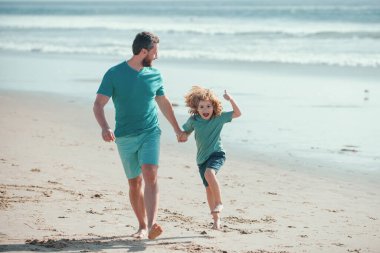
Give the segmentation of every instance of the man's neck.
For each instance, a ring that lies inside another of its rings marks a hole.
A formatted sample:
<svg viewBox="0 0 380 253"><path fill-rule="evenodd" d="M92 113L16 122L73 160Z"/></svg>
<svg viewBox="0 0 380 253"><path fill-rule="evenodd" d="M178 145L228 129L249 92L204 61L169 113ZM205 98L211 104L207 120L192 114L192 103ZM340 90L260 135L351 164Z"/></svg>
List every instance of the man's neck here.
<svg viewBox="0 0 380 253"><path fill-rule="evenodd" d="M127 59L127 63L129 66L137 71L139 71L143 68L142 61L135 56L134 56L128 60Z"/></svg>

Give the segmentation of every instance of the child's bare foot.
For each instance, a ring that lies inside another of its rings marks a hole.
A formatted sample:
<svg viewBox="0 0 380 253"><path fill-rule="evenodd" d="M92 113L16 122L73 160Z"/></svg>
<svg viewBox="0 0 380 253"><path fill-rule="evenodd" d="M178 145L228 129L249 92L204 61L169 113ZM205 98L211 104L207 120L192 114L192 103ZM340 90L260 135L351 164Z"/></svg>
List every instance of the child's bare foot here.
<svg viewBox="0 0 380 253"><path fill-rule="evenodd" d="M219 217L218 219L214 220L214 225L213 223L212 229L216 230L220 230L221 228L221 221Z"/></svg>
<svg viewBox="0 0 380 253"><path fill-rule="evenodd" d="M157 223L153 225L149 232L148 237L148 238L152 240L156 238L162 234L163 230L160 225L158 225Z"/></svg>
<svg viewBox="0 0 380 253"><path fill-rule="evenodd" d="M145 229L139 229L136 233L132 234L132 238L133 237L137 239L141 239L145 237L146 237L147 233L147 230Z"/></svg>

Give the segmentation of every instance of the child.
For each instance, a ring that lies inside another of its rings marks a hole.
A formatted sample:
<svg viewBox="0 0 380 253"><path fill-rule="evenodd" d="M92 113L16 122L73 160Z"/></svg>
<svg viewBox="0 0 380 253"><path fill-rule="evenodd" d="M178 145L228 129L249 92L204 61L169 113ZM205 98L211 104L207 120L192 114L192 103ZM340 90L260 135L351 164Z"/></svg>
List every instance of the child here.
<svg viewBox="0 0 380 253"><path fill-rule="evenodd" d="M191 132L195 131L195 137L197 148L197 163L199 168L199 172L206 190L207 198L210 209L214 221L212 229L220 230L220 213L223 208L220 187L216 175L224 163L226 158L221 142L220 134L224 124L241 115L240 109L236 104L231 96L225 90L224 98L231 103L233 111L227 112L222 112L222 106L220 101L212 91L198 86L194 86L185 97L186 106L190 108L188 112L192 115L183 126L183 128L186 134L180 137L181 141L186 141Z"/></svg>

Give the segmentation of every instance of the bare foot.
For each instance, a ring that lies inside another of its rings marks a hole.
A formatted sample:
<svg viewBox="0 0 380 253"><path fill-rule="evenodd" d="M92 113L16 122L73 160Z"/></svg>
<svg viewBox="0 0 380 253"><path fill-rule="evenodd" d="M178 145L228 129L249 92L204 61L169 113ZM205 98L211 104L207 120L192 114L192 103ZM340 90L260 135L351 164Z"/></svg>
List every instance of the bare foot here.
<svg viewBox="0 0 380 253"><path fill-rule="evenodd" d="M139 229L136 233L132 234L132 238L133 237L137 239L141 239L145 237L146 237L147 233L147 230L145 229Z"/></svg>
<svg viewBox="0 0 380 253"><path fill-rule="evenodd" d="M221 221L219 217L218 219L214 220L214 225L213 223L212 229L216 230L220 230L221 226Z"/></svg>
<svg viewBox="0 0 380 253"><path fill-rule="evenodd" d="M152 240L156 238L162 234L163 230L160 225L158 225L157 223L153 225L149 232L148 237L151 241Z"/></svg>

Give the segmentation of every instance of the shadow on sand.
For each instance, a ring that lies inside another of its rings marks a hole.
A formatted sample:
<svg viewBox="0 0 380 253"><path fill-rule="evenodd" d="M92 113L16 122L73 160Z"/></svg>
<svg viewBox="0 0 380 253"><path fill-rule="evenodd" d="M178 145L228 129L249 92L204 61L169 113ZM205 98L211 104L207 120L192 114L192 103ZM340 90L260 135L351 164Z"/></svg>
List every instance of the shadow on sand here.
<svg viewBox="0 0 380 253"><path fill-rule="evenodd" d="M179 244L184 245L192 243L193 240L189 240L187 239L202 238L208 238L208 236L171 237L164 237L153 240L144 239L142 240L133 239L129 236L117 236L113 237L101 237L81 239L58 239L36 240L38 239L30 240L26 240L24 244L4 244L0 245L0 252L17 251L39 251L44 252L69 251L73 252L77 251L84 252L93 252L105 250L124 250L127 252L136 252L145 251L147 248L156 246L173 245Z"/></svg>

